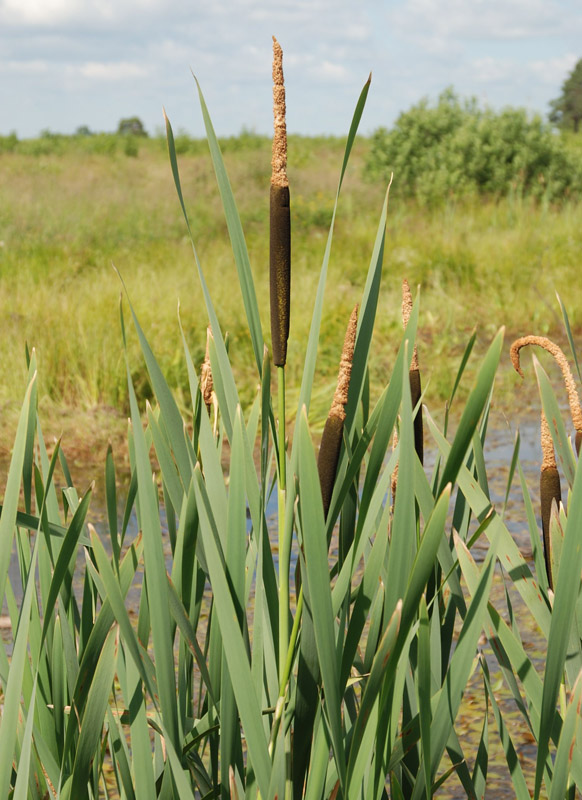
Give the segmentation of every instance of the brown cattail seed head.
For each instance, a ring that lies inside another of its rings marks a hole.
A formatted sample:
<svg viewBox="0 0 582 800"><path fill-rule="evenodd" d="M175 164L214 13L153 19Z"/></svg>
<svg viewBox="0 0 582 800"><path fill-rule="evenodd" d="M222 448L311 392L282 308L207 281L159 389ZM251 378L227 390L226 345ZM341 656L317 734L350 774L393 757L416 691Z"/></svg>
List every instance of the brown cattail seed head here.
<svg viewBox="0 0 582 800"><path fill-rule="evenodd" d="M542 469L540 476L540 488L541 508L542 528L544 548L544 557L549 587L553 590L553 585L551 563L551 549L550 526L552 503L555 500L559 508L561 500L561 490L559 473L555 466Z"/></svg>
<svg viewBox="0 0 582 800"><path fill-rule="evenodd" d="M210 325L207 328L207 336L205 357L201 367L200 382L203 399L209 412L212 405L213 380L209 352L209 342L212 335Z"/></svg>
<svg viewBox="0 0 582 800"><path fill-rule="evenodd" d="M343 435L343 427L346 414L345 407L347 403L357 328L358 306L356 305L351 314L346 333L341 358L337 386L322 436L318 459L318 469L325 517L328 512L334 485Z"/></svg>
<svg viewBox="0 0 582 800"><path fill-rule="evenodd" d="M510 357L513 365L518 374L523 378L523 373L521 369L519 352L522 347L529 345L537 345L551 354L561 369L567 393L573 425L576 431L577 452L579 449L579 445L582 438L582 410L574 379L567 360L563 352L559 346L546 337L528 335L514 341L510 349Z"/></svg>

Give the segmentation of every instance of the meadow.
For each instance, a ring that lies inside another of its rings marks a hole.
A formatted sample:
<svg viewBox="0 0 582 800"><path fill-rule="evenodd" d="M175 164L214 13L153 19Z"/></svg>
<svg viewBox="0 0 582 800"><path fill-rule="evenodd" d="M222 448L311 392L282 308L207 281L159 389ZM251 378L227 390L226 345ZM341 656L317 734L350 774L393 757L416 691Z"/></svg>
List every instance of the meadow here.
<svg viewBox="0 0 582 800"><path fill-rule="evenodd" d="M26 381L25 342L36 349L40 372L39 402L48 432L64 436L85 462L109 440L123 437L129 408L119 318L121 283L111 264L120 270L145 331L156 342L158 361L183 408L188 382L177 325L177 308L197 366L204 356L206 323L200 288L171 174L165 138L141 139L130 152L121 137L101 135L93 137L45 137L0 148L0 255L2 335L0 342L0 369L11 378L0 383L0 406L5 423L0 434L0 449L9 452ZM582 203L573 200L556 204L517 196L445 198L434 208L409 199L395 174L388 213L384 275L370 365L372 387L389 376L400 339L400 279L421 287L422 309L417 342L429 401L441 403L450 393L453 375L470 332L476 328L478 354L501 325L506 325L508 338L530 332L563 338L554 292L568 299L572 329L582 329L582 288L579 277L582 242ZM367 270L383 199L384 183L364 176L371 140L359 137L355 142L338 207L318 364L318 388L310 411L313 424L321 429L336 371L334 347ZM293 230L291 332L288 361L289 387L298 385L303 356L296 343L305 341L331 214L345 139L292 137L289 141L289 177L293 186L292 225ZM176 135L176 147L194 238L216 307L228 322L231 361L243 401L250 404L256 392L252 353L224 215L206 142ZM268 186L270 170L270 140L247 132L220 142L245 234L256 285L266 289L257 296L264 329L268 318ZM519 398L520 384L504 356L497 381L496 400L509 408ZM129 339L133 376L139 402L151 397L151 388L135 336Z"/></svg>

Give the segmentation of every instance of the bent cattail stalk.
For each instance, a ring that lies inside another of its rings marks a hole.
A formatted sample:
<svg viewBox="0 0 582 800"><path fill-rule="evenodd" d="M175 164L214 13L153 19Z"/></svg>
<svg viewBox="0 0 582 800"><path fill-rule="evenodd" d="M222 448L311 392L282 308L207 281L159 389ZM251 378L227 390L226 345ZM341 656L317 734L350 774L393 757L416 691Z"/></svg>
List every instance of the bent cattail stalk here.
<svg viewBox="0 0 582 800"><path fill-rule="evenodd" d="M551 548L550 525L552 503L555 499L558 508L561 501L561 487L559 473L557 467L552 438L547 419L542 409L541 418L541 435L542 461L540 475L540 496L544 557L549 587L553 590L553 582L551 564ZM560 367L565 381L573 422L577 432L576 437L576 446L578 451L580 437L578 432L582 432L582 415L574 382L569 366L560 347L545 337L530 335L515 340L510 349L510 357L513 365L518 374L523 378L523 372L520 365L520 349L525 346L532 345L537 345L548 351L555 359Z"/></svg>
<svg viewBox="0 0 582 800"><path fill-rule="evenodd" d="M289 184L287 174L287 145L285 91L282 64L282 48L273 36L273 97L274 131L272 150L272 170L270 190L270 283L271 333L274 365L283 367L286 362L290 312L290 252L291 248L290 229L290 205Z"/></svg>
<svg viewBox="0 0 582 800"><path fill-rule="evenodd" d="M201 366L200 379L201 392L209 415L210 413L213 402L213 380L209 352L209 342L212 335L210 325L207 328L207 334L205 358Z"/></svg>
<svg viewBox="0 0 582 800"><path fill-rule="evenodd" d="M513 365L518 374L523 378L523 373L521 369L519 352L522 347L529 345L537 345L551 354L561 369L566 389L573 424L576 432L575 439L576 452L579 454L582 441L582 410L574 379L567 360L563 352L559 346L546 337L530 335L515 340L511 346L510 355Z"/></svg>
<svg viewBox="0 0 582 800"><path fill-rule="evenodd" d="M412 409L416 407L421 397L421 383L417 347L415 343L409 373ZM414 429L415 449L421 464L423 464L423 426L422 407L419 407L418 411L414 420ZM411 291L407 280L404 279L402 285L402 319L404 330L407 327L413 305Z"/></svg>
<svg viewBox="0 0 582 800"><path fill-rule="evenodd" d="M327 516L333 490L343 435L343 428L346 415L345 408L347 402L356 337L358 314L357 304L351 313L345 337L340 363L337 385L322 436L318 459L318 468L324 511L324 516Z"/></svg>

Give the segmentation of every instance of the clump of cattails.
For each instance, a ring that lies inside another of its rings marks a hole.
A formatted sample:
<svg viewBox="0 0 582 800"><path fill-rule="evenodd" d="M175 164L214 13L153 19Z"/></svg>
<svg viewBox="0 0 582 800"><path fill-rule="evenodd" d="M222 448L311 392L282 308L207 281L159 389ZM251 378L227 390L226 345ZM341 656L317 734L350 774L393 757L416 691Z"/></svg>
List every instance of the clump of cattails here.
<svg viewBox="0 0 582 800"><path fill-rule="evenodd" d="M274 131L272 150L272 170L270 190L270 291L272 347L274 364L280 368L286 364L290 311L290 255L291 248L290 229L290 207L289 184L287 173L287 144L285 92L282 63L282 48L273 36L273 97Z"/></svg>
<svg viewBox="0 0 582 800"><path fill-rule="evenodd" d="M540 491L542 530L544 546L544 555L549 586L553 589L551 561L550 520L553 500L559 506L561 499L561 486L550 429L543 410L541 416L541 432L542 460L540 476ZM510 347L510 358L515 369L522 378L523 376L520 364L520 351L523 346L537 345L551 354L561 369L565 384L573 423L576 431L575 444L577 453L579 453L582 436L582 411L574 380L567 359L559 346L546 337L531 335L516 339Z"/></svg>
<svg viewBox="0 0 582 800"><path fill-rule="evenodd" d="M322 436L318 459L318 469L325 517L328 512L334 485L343 435L344 422L346 416L345 407L347 403L357 328L358 312L357 304L351 313L345 337L340 363L337 385Z"/></svg>

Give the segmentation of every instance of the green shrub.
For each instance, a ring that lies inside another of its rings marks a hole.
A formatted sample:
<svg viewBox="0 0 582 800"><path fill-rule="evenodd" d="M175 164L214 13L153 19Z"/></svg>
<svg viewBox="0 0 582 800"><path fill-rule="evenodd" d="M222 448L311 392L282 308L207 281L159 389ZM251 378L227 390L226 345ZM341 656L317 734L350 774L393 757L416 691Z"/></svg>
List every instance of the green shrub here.
<svg viewBox="0 0 582 800"><path fill-rule="evenodd" d="M424 204L438 204L451 198L474 194L482 194L498 197L515 194L528 195L553 201L579 194L582 190L582 156L564 145L560 137L538 116L530 117L525 110L508 108L498 112L480 109L475 100L462 102L451 88L442 93L434 106L426 99L400 115L392 129L379 128L373 135L371 148L366 167L367 174L373 177L394 175L394 191L401 196L414 198Z"/></svg>

